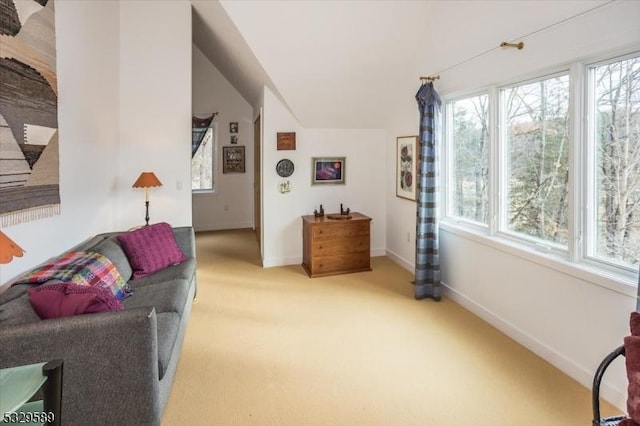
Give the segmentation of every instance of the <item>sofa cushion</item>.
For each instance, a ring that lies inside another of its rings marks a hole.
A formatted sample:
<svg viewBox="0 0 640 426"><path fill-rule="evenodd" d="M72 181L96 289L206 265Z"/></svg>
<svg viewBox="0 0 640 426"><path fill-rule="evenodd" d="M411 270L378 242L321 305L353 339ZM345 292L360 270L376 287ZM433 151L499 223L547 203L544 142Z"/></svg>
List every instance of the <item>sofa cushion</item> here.
<svg viewBox="0 0 640 426"><path fill-rule="evenodd" d="M170 312L182 313L188 297L190 282L185 280L178 279L140 287L135 287L135 281L132 282L133 295L123 301L125 309L130 309L140 307L155 307L157 313Z"/></svg>
<svg viewBox="0 0 640 426"><path fill-rule="evenodd" d="M125 233L118 235L117 237L133 269L133 278L135 279L143 277L172 265L178 264L186 260L186 257L180 249L177 243L172 229L169 224L162 222L141 228Z"/></svg>
<svg viewBox="0 0 640 426"><path fill-rule="evenodd" d="M181 279L191 281L194 277L196 267L196 263L195 259L189 258L187 260L177 265L170 266L155 273L149 276L146 276L139 279L133 279L128 283L132 288L137 289L149 285L154 285L159 282L170 281L176 279Z"/></svg>
<svg viewBox="0 0 640 426"><path fill-rule="evenodd" d="M0 306L0 327L37 322L41 321L40 317L37 314L29 301L29 297L26 291L11 301Z"/></svg>
<svg viewBox="0 0 640 426"><path fill-rule="evenodd" d="M0 293L0 305L7 303L21 296L26 294L27 289L31 287L29 284L15 284L6 289L4 292Z"/></svg>
<svg viewBox="0 0 640 426"><path fill-rule="evenodd" d="M170 362L172 353L174 348L179 330L180 322L180 315L173 312L157 313L157 325L158 359L159 379L162 380Z"/></svg>
<svg viewBox="0 0 640 426"><path fill-rule="evenodd" d="M117 310L122 310L123 306L119 300L108 290L96 287L59 282L61 283L45 284L28 290L29 299L33 308L40 318L47 319Z"/></svg>
<svg viewBox="0 0 640 426"><path fill-rule="evenodd" d="M124 281L129 281L132 275L132 269L127 257L116 237L112 237L104 240L89 249L88 251L100 253L110 260L118 270Z"/></svg>

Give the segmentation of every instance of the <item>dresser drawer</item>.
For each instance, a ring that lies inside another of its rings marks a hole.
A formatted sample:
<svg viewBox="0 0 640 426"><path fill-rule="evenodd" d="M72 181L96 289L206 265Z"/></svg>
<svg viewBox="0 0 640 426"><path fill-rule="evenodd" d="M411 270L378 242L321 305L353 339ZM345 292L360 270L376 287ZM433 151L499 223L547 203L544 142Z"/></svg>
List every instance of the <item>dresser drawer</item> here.
<svg viewBox="0 0 640 426"><path fill-rule="evenodd" d="M326 223L313 226L312 233L312 237L315 242L319 239L342 237L349 237L361 235L364 236L369 236L370 225L368 221L364 221L355 223L349 223L349 221L344 221L345 223L340 222L332 223Z"/></svg>
<svg viewBox="0 0 640 426"><path fill-rule="evenodd" d="M311 271L313 275L318 275L343 272L353 272L370 270L370 257L369 253L360 253L356 254L351 254L314 257L311 262Z"/></svg>
<svg viewBox="0 0 640 426"><path fill-rule="evenodd" d="M329 239L329 238L317 240L312 243L312 256L328 256L349 254L358 253L370 253L370 240L368 235L358 235L348 239L338 238Z"/></svg>

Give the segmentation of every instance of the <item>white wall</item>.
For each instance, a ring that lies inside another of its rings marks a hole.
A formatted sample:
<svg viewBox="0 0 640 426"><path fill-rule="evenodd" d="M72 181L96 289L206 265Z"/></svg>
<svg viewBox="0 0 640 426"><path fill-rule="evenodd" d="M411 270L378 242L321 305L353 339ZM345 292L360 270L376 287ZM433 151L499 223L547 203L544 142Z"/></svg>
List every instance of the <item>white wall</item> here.
<svg viewBox="0 0 640 426"><path fill-rule="evenodd" d="M441 226L441 250L442 280L450 290L448 295L570 375L590 389L595 370L603 357L622 343L622 338L629 333L628 324L629 314L635 307L635 289L621 282L616 286L606 286L591 274L573 275L539 260L540 256L532 256L475 238L452 227ZM553 69L577 59L605 55L640 47L640 8L637 2L617 2L604 8L526 39L523 51L497 51L443 73L435 85L441 96L445 97L478 89L490 84L497 84ZM391 137L387 140L387 250L390 257L411 271L414 264L415 204L396 198L393 168L395 153L395 136L418 133L417 106L412 96L418 89L418 82L408 82L406 87L397 88L407 92L406 102L395 107L397 113L389 119L388 128ZM625 410L626 378L621 360L607 374L602 390L605 397ZM406 242L407 227L411 227L411 243Z"/></svg>
<svg viewBox="0 0 640 426"><path fill-rule="evenodd" d="M131 186L142 171L153 171L162 183L163 187L150 189L150 223L165 221L174 226L192 225L190 156L191 146L191 82L192 76L191 43L191 7L188 1L120 1L120 97L119 114L120 128L119 137L120 141L117 188L119 194L117 226L124 230L144 223L144 190L133 190Z"/></svg>
<svg viewBox="0 0 640 426"><path fill-rule="evenodd" d="M269 89L265 87L263 119L263 181L262 185L264 236L263 246L264 252L263 263L265 267L302 263L302 215L312 214L322 203L326 213L340 212L340 203L354 211L360 212L372 218L371 229L371 255L383 255L385 247L385 222L384 187L386 171L384 167L385 145L386 134L383 130L337 129L304 129ZM311 186L311 158L318 156L346 156L346 185ZM291 192L283 194L278 191L279 182L285 180L277 175L275 168L277 162L284 158L292 160L295 166L294 174L287 179L291 182ZM296 150L280 151L276 149L276 132L285 132L296 131Z"/></svg>
<svg viewBox="0 0 640 426"><path fill-rule="evenodd" d="M216 154L215 193L193 193L193 227L197 231L243 228L253 227L253 178L254 174L253 139L253 110L251 106L204 55L197 47L193 44L193 65L192 110L196 116L205 116L217 111L219 113L215 120L218 124L218 145ZM239 122L238 146L245 146L245 173L222 174L222 147L230 145L229 122Z"/></svg>
<svg viewBox="0 0 640 426"><path fill-rule="evenodd" d="M97 233L129 228L144 223L144 194L131 188L140 171L152 169L165 185L151 193L151 222L165 220L175 225L191 225L190 167L191 55L191 11L189 2L175 1L55 1L60 159L61 215L5 228L4 232L26 250L24 256L0 267L0 283L8 283L10 279L74 246ZM182 183L182 190L177 189L178 183Z"/></svg>
<svg viewBox="0 0 640 426"><path fill-rule="evenodd" d="M26 250L24 256L0 267L0 282L5 283L22 272L73 246L99 231L113 229L116 206L117 149L119 144L118 133L118 111L119 101L118 80L119 6L117 2L107 1L57 1L55 5L57 60L57 75L59 92L58 107L59 126L61 215L4 228L4 232Z"/></svg>

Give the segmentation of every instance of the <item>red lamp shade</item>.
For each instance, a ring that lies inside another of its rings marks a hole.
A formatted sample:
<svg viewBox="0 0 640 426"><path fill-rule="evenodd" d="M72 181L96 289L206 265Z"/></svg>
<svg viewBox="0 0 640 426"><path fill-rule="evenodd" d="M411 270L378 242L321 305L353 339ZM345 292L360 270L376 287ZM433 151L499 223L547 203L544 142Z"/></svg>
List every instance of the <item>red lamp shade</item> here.
<svg viewBox="0 0 640 426"><path fill-rule="evenodd" d="M6 264L12 261L14 257L22 257L24 250L19 246L5 234L0 230L0 264Z"/></svg>

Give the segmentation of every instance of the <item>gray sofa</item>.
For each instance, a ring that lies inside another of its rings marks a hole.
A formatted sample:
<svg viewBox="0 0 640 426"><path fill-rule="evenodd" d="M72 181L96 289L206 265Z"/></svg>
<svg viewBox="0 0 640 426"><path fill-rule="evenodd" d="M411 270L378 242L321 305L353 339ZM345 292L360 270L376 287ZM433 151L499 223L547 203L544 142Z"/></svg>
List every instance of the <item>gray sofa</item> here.
<svg viewBox="0 0 640 426"><path fill-rule="evenodd" d="M117 233L99 234L72 250L99 252L112 261L133 290L133 294L124 300L125 310L41 320L31 306L27 292L28 285L14 285L0 295L0 367L3 368L60 359L64 361L62 412L62 424L66 426L81 425L159 425L171 389L196 289L195 237L192 227L172 228L179 246L187 257L187 261L133 281L131 267L116 238Z"/></svg>

